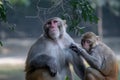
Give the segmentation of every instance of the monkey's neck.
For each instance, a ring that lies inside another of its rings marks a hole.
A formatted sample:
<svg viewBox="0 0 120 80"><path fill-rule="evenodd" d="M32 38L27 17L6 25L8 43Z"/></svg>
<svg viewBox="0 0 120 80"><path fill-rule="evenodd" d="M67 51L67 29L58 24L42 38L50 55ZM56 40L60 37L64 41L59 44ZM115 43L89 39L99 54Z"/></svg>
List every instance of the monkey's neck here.
<svg viewBox="0 0 120 80"><path fill-rule="evenodd" d="M62 41L63 36L58 36L60 37L53 38L48 35L44 34L43 36L49 40L56 43L60 41L61 39Z"/></svg>
<svg viewBox="0 0 120 80"><path fill-rule="evenodd" d="M90 54L99 46L97 45L96 45L89 50L89 54Z"/></svg>

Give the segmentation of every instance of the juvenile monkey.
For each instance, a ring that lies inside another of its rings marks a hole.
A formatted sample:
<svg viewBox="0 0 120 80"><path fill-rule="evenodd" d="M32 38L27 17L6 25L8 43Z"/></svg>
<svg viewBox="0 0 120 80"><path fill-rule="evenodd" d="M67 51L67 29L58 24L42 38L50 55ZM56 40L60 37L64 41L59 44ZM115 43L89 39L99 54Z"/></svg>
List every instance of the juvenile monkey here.
<svg viewBox="0 0 120 80"><path fill-rule="evenodd" d="M82 59L79 59L79 58L73 51L69 49L70 44L75 42L74 41L71 37L70 37L66 31L67 26L66 21L62 20L61 18L55 17L46 21L43 27L44 32L38 40L32 46L29 52L27 57L25 70L26 72L26 80L64 80L66 76L70 79L68 80L73 80L71 72L69 63L71 63L72 64L76 74L77 74L82 80L84 76L85 68Z"/></svg>
<svg viewBox="0 0 120 80"><path fill-rule="evenodd" d="M82 35L81 44L84 49L83 49L79 47L74 44L73 44L69 47L74 51L79 55L80 55L87 61L90 66L90 67L86 69L85 74L85 80L118 80L118 65L114 52L106 45L101 41L98 38L93 32L88 32Z"/></svg>

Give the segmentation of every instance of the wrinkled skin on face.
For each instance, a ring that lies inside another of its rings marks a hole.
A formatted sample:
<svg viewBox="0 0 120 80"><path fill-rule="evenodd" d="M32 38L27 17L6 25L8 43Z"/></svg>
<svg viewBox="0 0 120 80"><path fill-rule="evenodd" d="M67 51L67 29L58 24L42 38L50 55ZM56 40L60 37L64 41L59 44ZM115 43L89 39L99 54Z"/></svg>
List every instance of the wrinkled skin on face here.
<svg viewBox="0 0 120 80"><path fill-rule="evenodd" d="M45 31L45 34L52 39L56 39L62 36L65 31L66 31L66 25L67 27L66 22L66 21L60 19L55 17L55 18L50 19L46 22L44 27Z"/></svg>
<svg viewBox="0 0 120 80"><path fill-rule="evenodd" d="M86 41L82 42L83 45L81 46L85 49L87 50L85 51L89 51L91 46L90 47L91 43L89 40L84 40Z"/></svg>
<svg viewBox="0 0 120 80"><path fill-rule="evenodd" d="M58 25L58 21L56 20L52 20L47 23L48 28L48 32L49 36L53 37L58 38L60 34Z"/></svg>
<svg viewBox="0 0 120 80"><path fill-rule="evenodd" d="M91 33L87 33L83 35L82 36L81 44L84 49L89 52L91 49L97 45L98 40L95 34L90 32Z"/></svg>

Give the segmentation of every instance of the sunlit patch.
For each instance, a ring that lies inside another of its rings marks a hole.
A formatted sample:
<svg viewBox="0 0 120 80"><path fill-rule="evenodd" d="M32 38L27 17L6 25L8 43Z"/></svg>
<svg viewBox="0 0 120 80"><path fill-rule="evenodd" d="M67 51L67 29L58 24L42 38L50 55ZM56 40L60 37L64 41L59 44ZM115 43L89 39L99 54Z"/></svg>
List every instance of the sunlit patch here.
<svg viewBox="0 0 120 80"><path fill-rule="evenodd" d="M12 57L6 57L4 58L0 58L0 65L16 65L21 64L21 65L25 63L24 60L25 62L25 60L21 58L17 58L16 56L16 58Z"/></svg>

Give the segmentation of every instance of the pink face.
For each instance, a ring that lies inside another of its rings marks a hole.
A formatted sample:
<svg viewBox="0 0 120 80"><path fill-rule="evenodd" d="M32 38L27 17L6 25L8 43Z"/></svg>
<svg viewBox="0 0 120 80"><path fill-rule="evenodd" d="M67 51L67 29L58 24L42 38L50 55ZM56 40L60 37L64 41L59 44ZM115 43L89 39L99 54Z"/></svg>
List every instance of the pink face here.
<svg viewBox="0 0 120 80"><path fill-rule="evenodd" d="M48 22L47 25L50 31L53 32L57 30L58 30L58 21L56 20L52 20Z"/></svg>
<svg viewBox="0 0 120 80"><path fill-rule="evenodd" d="M51 19L48 23L47 21L47 25L46 23L48 30L49 28L48 33L49 35L54 38L58 38L60 33L59 32L58 24L59 25L58 23L60 22L58 20L54 19L52 21Z"/></svg>
<svg viewBox="0 0 120 80"><path fill-rule="evenodd" d="M91 41L89 40L84 40L82 43L83 48L87 50L88 51L89 51L91 43Z"/></svg>

